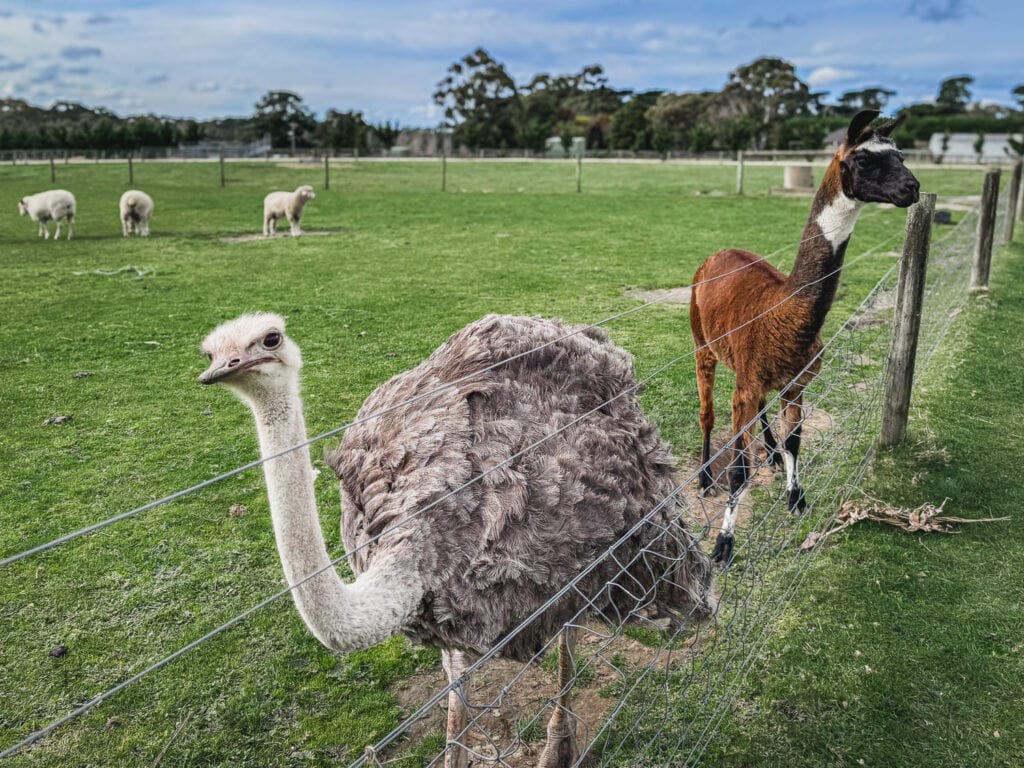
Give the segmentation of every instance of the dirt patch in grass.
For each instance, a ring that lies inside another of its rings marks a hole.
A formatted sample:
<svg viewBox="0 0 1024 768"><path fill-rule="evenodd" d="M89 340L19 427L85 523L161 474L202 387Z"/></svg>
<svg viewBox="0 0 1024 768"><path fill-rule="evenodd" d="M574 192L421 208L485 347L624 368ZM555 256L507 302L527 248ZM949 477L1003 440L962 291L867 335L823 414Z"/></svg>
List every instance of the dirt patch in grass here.
<svg viewBox="0 0 1024 768"><path fill-rule="evenodd" d="M505 765L515 768L532 768L543 750L547 721L558 693L557 673L547 671L537 664L523 665L519 662L497 658L490 661L469 678L465 690L471 717L477 720L464 738L468 748L481 755L496 756L496 747L512 752L502 756ZM608 713L620 701L620 691L612 687L622 683L627 675L653 665L668 671L686 662L693 652L694 639L685 647L670 650L648 646L630 637L620 636L607 642L607 628L595 623L577 631L575 656L578 676L570 706L577 718L577 736L581 750L589 746ZM392 689L406 718L448 684L444 671L439 668L397 682ZM408 730L409 744L416 744L428 733L447 729L447 699L430 710ZM479 760L471 757L470 766L493 764L491 760Z"/></svg>
<svg viewBox="0 0 1024 768"><path fill-rule="evenodd" d="M668 305L689 305L691 298L691 286L684 286L670 289L652 289L646 290L634 289L624 290L625 295L647 304L655 301Z"/></svg>
<svg viewBox="0 0 1024 768"><path fill-rule="evenodd" d="M227 236L219 238L222 242L231 243L243 243L267 240L278 238L290 238L289 232L278 232L273 235L265 236L259 233L234 236ZM300 237L317 237L330 236L340 234L338 231L328 231L303 231Z"/></svg>

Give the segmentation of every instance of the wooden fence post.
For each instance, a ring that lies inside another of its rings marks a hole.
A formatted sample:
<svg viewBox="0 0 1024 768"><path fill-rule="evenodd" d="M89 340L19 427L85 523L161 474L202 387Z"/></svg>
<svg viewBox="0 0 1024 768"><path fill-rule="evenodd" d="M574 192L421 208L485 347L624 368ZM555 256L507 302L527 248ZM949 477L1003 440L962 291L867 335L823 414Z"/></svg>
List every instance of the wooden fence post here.
<svg viewBox="0 0 1024 768"><path fill-rule="evenodd" d="M582 153L577 154L576 175L576 189L577 193L581 193L582 160Z"/></svg>
<svg viewBox="0 0 1024 768"><path fill-rule="evenodd" d="M984 180L977 233L976 245L970 283L970 292L987 291L997 211L998 201L1000 170L996 168L988 171Z"/></svg>
<svg viewBox="0 0 1024 768"><path fill-rule="evenodd" d="M129 152L128 157L128 166L129 186L134 186L133 159L133 153Z"/></svg>
<svg viewBox="0 0 1024 768"><path fill-rule="evenodd" d="M220 181L220 185L222 188L226 186L225 171L225 162L224 153L222 149L219 153L219 163Z"/></svg>
<svg viewBox="0 0 1024 768"><path fill-rule="evenodd" d="M743 195L744 167L744 152L741 148L737 153L737 165L736 188L736 195Z"/></svg>
<svg viewBox="0 0 1024 768"><path fill-rule="evenodd" d="M442 172L441 183L441 190L443 193L446 189L446 151L442 151L441 160L441 168Z"/></svg>
<svg viewBox="0 0 1024 768"><path fill-rule="evenodd" d="M1024 216L1024 173L1022 173L1021 183L1018 187L1018 191L1016 213L1016 220L1021 221ZM1020 162L1024 165L1024 159Z"/></svg>
<svg viewBox="0 0 1024 768"><path fill-rule="evenodd" d="M328 190L330 185L330 178L329 155L325 153L324 158L324 186L325 190Z"/></svg>
<svg viewBox="0 0 1024 768"><path fill-rule="evenodd" d="M49 159L50 171L50 178L52 184L56 181L55 167L54 160L52 154Z"/></svg>
<svg viewBox="0 0 1024 768"><path fill-rule="evenodd" d="M1020 194L1022 182L1022 170L1024 170L1024 160L1019 159L1014 165L1011 180L1008 189L1008 200L1004 234L1006 244L1013 241L1016 220L1017 218L1016 213L1018 206L1018 199Z"/></svg>
<svg viewBox="0 0 1024 768"><path fill-rule="evenodd" d="M931 225L936 199L935 193L922 193L919 201L908 210L905 241L901 262L893 324L893 332L887 362L880 445L884 447L896 445L903 440L906 432L912 386L926 272L930 243Z"/></svg>

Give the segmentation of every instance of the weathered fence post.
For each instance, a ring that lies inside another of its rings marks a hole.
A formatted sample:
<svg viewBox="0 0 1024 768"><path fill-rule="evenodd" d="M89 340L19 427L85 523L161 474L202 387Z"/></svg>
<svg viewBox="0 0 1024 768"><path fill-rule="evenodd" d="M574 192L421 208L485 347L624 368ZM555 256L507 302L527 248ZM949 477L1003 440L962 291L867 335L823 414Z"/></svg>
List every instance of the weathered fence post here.
<svg viewBox="0 0 1024 768"><path fill-rule="evenodd" d="M743 195L744 168L744 152L741 148L737 153L737 164L736 187L736 195Z"/></svg>
<svg viewBox="0 0 1024 768"><path fill-rule="evenodd" d="M970 283L970 292L986 291L988 287L990 267L998 202L1000 170L996 168L988 171L984 180L977 233L976 245Z"/></svg>
<svg viewBox="0 0 1024 768"><path fill-rule="evenodd" d="M55 182L56 180L55 168L54 159L52 154L49 159L50 171L50 177L51 183Z"/></svg>
<svg viewBox="0 0 1024 768"><path fill-rule="evenodd" d="M330 178L329 155L325 153L324 158L324 188L325 190L329 189L330 183Z"/></svg>
<svg viewBox="0 0 1024 768"><path fill-rule="evenodd" d="M446 151L443 150L441 156L441 168L442 172L441 179L441 190L443 193L446 189Z"/></svg>
<svg viewBox="0 0 1024 768"><path fill-rule="evenodd" d="M225 173L225 162L224 153L222 149L219 153L219 163L220 181L220 185L222 188L226 186Z"/></svg>
<svg viewBox="0 0 1024 768"><path fill-rule="evenodd" d="M1008 200L1004 234L1006 244L1013 241L1016 219L1016 214L1022 181L1022 170L1024 170L1024 160L1019 159L1014 165L1011 180L1008 189Z"/></svg>
<svg viewBox="0 0 1024 768"><path fill-rule="evenodd" d="M576 175L576 189L577 193L581 193L582 160L582 153L577 154Z"/></svg>
<svg viewBox="0 0 1024 768"><path fill-rule="evenodd" d="M935 193L922 193L919 201L908 210L905 241L901 262L893 324L893 333L888 356L880 440L880 445L884 447L896 445L903 440L906 432L913 378L931 231L931 225L936 199Z"/></svg>
<svg viewBox="0 0 1024 768"><path fill-rule="evenodd" d="M133 153L129 151L128 158L128 180L129 186L134 186L133 159Z"/></svg>

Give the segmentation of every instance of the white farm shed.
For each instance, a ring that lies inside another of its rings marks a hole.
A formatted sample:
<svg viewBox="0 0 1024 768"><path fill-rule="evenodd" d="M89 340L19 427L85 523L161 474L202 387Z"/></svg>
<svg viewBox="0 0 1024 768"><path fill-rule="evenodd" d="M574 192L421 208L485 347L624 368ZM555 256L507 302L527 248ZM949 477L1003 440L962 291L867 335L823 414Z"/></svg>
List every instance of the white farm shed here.
<svg viewBox="0 0 1024 768"><path fill-rule="evenodd" d="M985 135L980 159L975 149L978 133L953 133L948 135L948 146L943 150L944 133L933 133L929 141L928 149L934 157L942 157L948 162L1004 162L1014 154L1008 143L1008 138L1012 136L1019 141L1023 137L1019 134L991 133Z"/></svg>

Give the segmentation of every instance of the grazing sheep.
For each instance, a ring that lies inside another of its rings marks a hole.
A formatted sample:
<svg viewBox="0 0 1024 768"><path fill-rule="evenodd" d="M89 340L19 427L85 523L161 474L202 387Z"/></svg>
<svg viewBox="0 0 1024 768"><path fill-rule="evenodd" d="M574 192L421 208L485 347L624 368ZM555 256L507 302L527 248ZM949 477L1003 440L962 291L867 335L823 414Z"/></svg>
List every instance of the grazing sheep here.
<svg viewBox="0 0 1024 768"><path fill-rule="evenodd" d="M149 235L149 221L152 215L154 206L152 198L147 194L139 190L128 190L120 197L119 209L123 232L123 236L127 237L131 234L136 234L145 237Z"/></svg>
<svg viewBox="0 0 1024 768"><path fill-rule="evenodd" d="M56 227L54 235L55 240L59 238L61 227L61 220L66 219L68 226L67 240L71 238L73 229L73 222L76 210L76 199L68 190L50 190L25 197L20 200L18 206L19 214L23 216L28 215L39 223L39 236L49 240L48 221L56 220Z"/></svg>
<svg viewBox="0 0 1024 768"><path fill-rule="evenodd" d="M306 204L315 197L313 188L307 184L299 187L293 192L278 191L268 194L264 200L263 225L263 236L267 237L275 234L277 219L286 218L290 224L290 232L293 237L301 235L300 221Z"/></svg>

